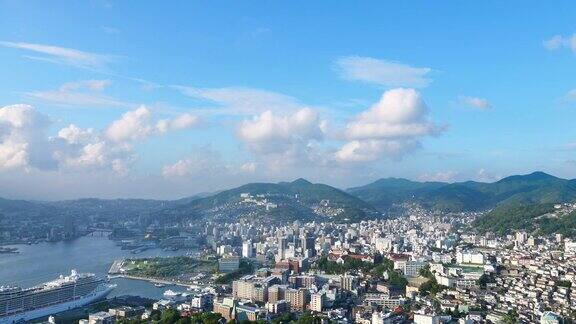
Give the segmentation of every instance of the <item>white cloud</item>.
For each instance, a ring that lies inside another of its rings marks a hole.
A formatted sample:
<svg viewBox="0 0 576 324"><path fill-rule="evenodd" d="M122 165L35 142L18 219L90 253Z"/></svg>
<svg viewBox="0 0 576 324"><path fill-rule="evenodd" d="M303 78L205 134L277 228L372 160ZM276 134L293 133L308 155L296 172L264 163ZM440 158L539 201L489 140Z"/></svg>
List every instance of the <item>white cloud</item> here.
<svg viewBox="0 0 576 324"><path fill-rule="evenodd" d="M260 154L281 153L295 151L299 151L309 144L312 140L321 140L323 136L322 123L317 113L313 109L304 108L292 114L286 115L281 115L270 111L266 111L250 120L246 120L242 122L238 130L238 137L245 142L252 151Z"/></svg>
<svg viewBox="0 0 576 324"><path fill-rule="evenodd" d="M110 56L81 51L80 50L56 46L50 45L21 42L5 42L0 42L0 45L7 47L30 51L36 53L45 55L41 57L29 57L73 66L83 68L95 70L101 70L106 68L106 65L113 60Z"/></svg>
<svg viewBox="0 0 576 324"><path fill-rule="evenodd" d="M101 93L112 83L108 80L86 80L82 81L65 83L56 90L36 91L23 93L30 98L48 104L53 104L65 106L94 107L116 107L127 108L134 107L134 104L121 101Z"/></svg>
<svg viewBox="0 0 576 324"><path fill-rule="evenodd" d="M58 133L58 137L64 139L67 143L72 144L79 144L84 143L92 139L95 135L94 129L91 128L87 129L83 129L73 124L66 127L61 129Z"/></svg>
<svg viewBox="0 0 576 324"><path fill-rule="evenodd" d="M145 139L152 135L162 134L171 131L181 130L190 128L196 125L199 121L198 117L188 113L181 114L173 119L165 119L158 121L154 126L152 122L150 110L146 106L141 106L133 111L129 111L123 114L120 119L114 121L108 126L104 133L107 139L113 142L132 142Z"/></svg>
<svg viewBox="0 0 576 324"><path fill-rule="evenodd" d="M105 136L110 140L114 142L130 142L144 139L152 133L154 129L150 124L150 110L144 106L141 106L135 110L124 113L121 118L111 123L105 131Z"/></svg>
<svg viewBox="0 0 576 324"><path fill-rule="evenodd" d="M483 168L480 168L476 174L475 178L477 181L486 182L494 182L499 180L502 179L502 176L495 174L492 173Z"/></svg>
<svg viewBox="0 0 576 324"><path fill-rule="evenodd" d="M455 171L440 171L440 172L429 174L431 173L426 173L420 176L419 179L420 181L439 182L450 182L448 183L454 182L456 178L459 174L459 172Z"/></svg>
<svg viewBox="0 0 576 324"><path fill-rule="evenodd" d="M143 105L136 109L125 113L118 119L114 121L98 136L93 136L90 142L86 143L94 132L90 130L83 130L70 126L60 131L59 136L69 142L76 142L84 144L76 154L70 155L65 159L68 165L81 166L91 166L100 167L105 166L120 174L128 173L129 165L133 162L134 158L132 143L171 131L183 130L194 126L199 121L196 117L188 113L180 115L172 119L165 119L153 124L151 111ZM84 137L84 141L79 140Z"/></svg>
<svg viewBox="0 0 576 324"><path fill-rule="evenodd" d="M91 166L102 166L106 164L107 147L106 143L101 141L102 142L91 143L87 144L82 148L81 153L78 157L72 160L69 160L70 163L78 165Z"/></svg>
<svg viewBox="0 0 576 324"><path fill-rule="evenodd" d="M19 104L0 108L0 171L16 168L27 168L31 165L44 168L51 164L48 157L43 157L43 153L47 146L46 140L43 136L49 123L47 118L43 115L39 114L33 107L28 105Z"/></svg>
<svg viewBox="0 0 576 324"><path fill-rule="evenodd" d="M556 35L551 38L547 40L543 41L543 45L546 49L551 50L556 50L560 48L563 44L563 40L562 36L558 35Z"/></svg>
<svg viewBox="0 0 576 324"><path fill-rule="evenodd" d="M67 171L71 170L82 171L112 171L117 174L125 174L128 170L128 166L133 160L133 148L123 143L116 143L109 141L98 132L91 128L85 129L73 124L71 124L58 131L57 136L51 139L53 153L52 154L58 162L61 171Z"/></svg>
<svg viewBox="0 0 576 324"><path fill-rule="evenodd" d="M420 146L420 140L425 137L439 135L444 129L430 120L428 108L418 92L413 89L398 88L386 91L378 102L367 110L361 113L347 124L344 133L349 142L344 145L336 154L336 158L342 162L362 162L373 161L385 156L389 158L396 159Z"/></svg>
<svg viewBox="0 0 576 324"><path fill-rule="evenodd" d="M573 89L569 91L561 98L561 102L566 103L572 103L576 102L576 89Z"/></svg>
<svg viewBox="0 0 576 324"><path fill-rule="evenodd" d="M188 175L191 172L193 161L188 159L183 159L185 160L180 160L175 163L171 165L167 165L163 167L162 172L163 176L168 177L180 177Z"/></svg>
<svg viewBox="0 0 576 324"><path fill-rule="evenodd" d="M335 153L336 159L342 162L369 162L377 160L383 156L387 156L392 159L396 159L420 147L420 143L418 141L410 139L384 140L374 139L376 140L353 140L346 143Z"/></svg>
<svg viewBox="0 0 576 324"><path fill-rule="evenodd" d="M185 114L166 120L169 126L164 130L160 130L150 122L151 116L147 108L143 107L126 113L119 119L111 123L109 127L102 133L98 132L91 128L85 129L73 124L60 129L53 138L46 135L49 124L48 118L38 112L34 107L27 105L13 105L0 108L0 171L12 169L35 170L57 170L61 171L76 170L111 170L118 174L125 174L134 160L134 149L132 145L134 141L141 140L153 135L158 135L168 131L178 130L192 127L196 120L190 114Z"/></svg>
<svg viewBox="0 0 576 324"><path fill-rule="evenodd" d="M337 67L343 78L350 80L367 82L390 87L426 87L431 83L431 79L426 76L431 72L431 68L419 68L392 61L377 59L369 57L353 56L341 58L336 61Z"/></svg>
<svg viewBox="0 0 576 324"><path fill-rule="evenodd" d="M274 111L279 111L284 113L301 109L302 105L294 98L286 95L270 91L250 88L238 87L208 88L201 88L181 86L172 86L187 96L198 99L209 101L215 103L224 108L223 112L231 114L250 115L258 114L269 110Z"/></svg>
<svg viewBox="0 0 576 324"><path fill-rule="evenodd" d="M160 133L164 133L168 131L175 130L181 130L190 128L198 124L199 120L198 116L188 113L180 115L173 119L165 119L161 120L157 123L156 128Z"/></svg>
<svg viewBox="0 0 576 324"><path fill-rule="evenodd" d="M252 173L256 172L256 171L258 168L258 164L254 162L249 162L242 164L240 168L243 172Z"/></svg>
<svg viewBox="0 0 576 324"><path fill-rule="evenodd" d="M564 48L571 49L576 54L576 33L570 36L566 36L556 35L551 38L547 40L543 41L543 45L546 49L551 50L558 50Z"/></svg>
<svg viewBox="0 0 576 324"><path fill-rule="evenodd" d="M475 108L481 110L487 110L492 108L491 104L487 99L476 97L460 96L459 99L461 103L470 107Z"/></svg>
<svg viewBox="0 0 576 324"><path fill-rule="evenodd" d="M100 80L93 79L89 80L85 80L73 82L69 82L62 85L60 89L63 91L71 91L75 90L88 89L92 91L102 91L111 85L112 82L109 80Z"/></svg>
<svg viewBox="0 0 576 324"><path fill-rule="evenodd" d="M169 178L173 180L183 180L211 178L234 177L245 175L252 173L256 170L256 164L252 162L248 162L241 165L231 165L224 163L219 153L208 146L195 149L191 155L172 164L166 165L162 168L162 174L165 178Z"/></svg>

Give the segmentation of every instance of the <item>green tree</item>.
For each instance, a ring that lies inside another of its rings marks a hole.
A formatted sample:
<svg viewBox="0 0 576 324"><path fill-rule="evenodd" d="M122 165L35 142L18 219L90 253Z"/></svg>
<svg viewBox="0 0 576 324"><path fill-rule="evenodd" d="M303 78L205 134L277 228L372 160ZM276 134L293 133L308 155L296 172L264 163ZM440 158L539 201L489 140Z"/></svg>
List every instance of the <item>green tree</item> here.
<svg viewBox="0 0 576 324"><path fill-rule="evenodd" d="M162 313L160 321L161 324L173 324L177 322L181 317L179 312L177 310L173 309L168 309L163 312Z"/></svg>
<svg viewBox="0 0 576 324"><path fill-rule="evenodd" d="M514 324L519 323L519 316L516 309L515 309L508 311L508 313L504 316L503 321L504 323L509 324Z"/></svg>

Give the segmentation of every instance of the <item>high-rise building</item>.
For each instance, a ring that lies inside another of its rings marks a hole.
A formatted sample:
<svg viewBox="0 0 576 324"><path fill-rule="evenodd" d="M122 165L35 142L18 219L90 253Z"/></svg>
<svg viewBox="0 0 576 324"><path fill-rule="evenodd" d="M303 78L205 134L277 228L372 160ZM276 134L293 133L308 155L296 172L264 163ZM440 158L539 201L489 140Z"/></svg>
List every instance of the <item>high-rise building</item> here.
<svg viewBox="0 0 576 324"><path fill-rule="evenodd" d="M292 276L288 278L288 281L292 288L300 288L302 287L309 288L316 284L316 277L312 275L301 275L297 276Z"/></svg>
<svg viewBox="0 0 576 324"><path fill-rule="evenodd" d="M306 256L310 257L315 255L315 238L310 236L302 236L300 239L300 243L302 250L305 255Z"/></svg>
<svg viewBox="0 0 576 324"><path fill-rule="evenodd" d="M254 251L252 242L249 240L244 242L243 241L242 250L242 257L247 258L253 258L254 256Z"/></svg>
<svg viewBox="0 0 576 324"><path fill-rule="evenodd" d="M253 293L254 284L253 280L254 275L248 275L243 277L238 280L233 281L232 287L233 291L232 294L234 298L243 299L252 299Z"/></svg>
<svg viewBox="0 0 576 324"><path fill-rule="evenodd" d="M278 238L277 246L278 245L277 261L283 260L285 256L285 250L287 245L286 238L282 236Z"/></svg>
<svg viewBox="0 0 576 324"><path fill-rule="evenodd" d="M236 315L236 305L237 303L235 299L231 298L225 298L220 302L214 302L213 312L221 314L223 318L225 318L227 321L234 320Z"/></svg>
<svg viewBox="0 0 576 324"><path fill-rule="evenodd" d="M315 293L311 295L310 308L311 311L316 312L322 312L323 308L324 298L324 294L322 293Z"/></svg>
<svg viewBox="0 0 576 324"><path fill-rule="evenodd" d="M197 311L202 312L210 311L213 309L214 299L214 295L209 293L204 293L197 295L193 296L190 304L193 309Z"/></svg>
<svg viewBox="0 0 576 324"><path fill-rule="evenodd" d="M65 240L69 240L75 238L77 235L77 230L74 218L72 215L69 214L65 216L64 223L63 237Z"/></svg>
<svg viewBox="0 0 576 324"><path fill-rule="evenodd" d="M272 285L272 286L268 288L268 301L271 303L275 303L281 300L285 300L285 292L288 287L287 285Z"/></svg>
<svg viewBox="0 0 576 324"><path fill-rule="evenodd" d="M403 274L407 277L418 277L419 275L420 270L426 266L427 264L426 262L418 261L414 261L410 260L404 264Z"/></svg>
<svg viewBox="0 0 576 324"><path fill-rule="evenodd" d="M356 277L354 276L348 275L344 275L340 277L341 288L344 290L348 290L348 291L352 290L356 288Z"/></svg>
<svg viewBox="0 0 576 324"><path fill-rule="evenodd" d="M288 288L285 292L285 297L286 301L290 303L291 310L296 311L304 311L307 303L307 295L308 291L306 288L302 288L296 289Z"/></svg>
<svg viewBox="0 0 576 324"><path fill-rule="evenodd" d="M278 314L283 313L289 310L289 304L284 300L280 300L276 302L270 302L266 303L266 308L268 312L274 314Z"/></svg>

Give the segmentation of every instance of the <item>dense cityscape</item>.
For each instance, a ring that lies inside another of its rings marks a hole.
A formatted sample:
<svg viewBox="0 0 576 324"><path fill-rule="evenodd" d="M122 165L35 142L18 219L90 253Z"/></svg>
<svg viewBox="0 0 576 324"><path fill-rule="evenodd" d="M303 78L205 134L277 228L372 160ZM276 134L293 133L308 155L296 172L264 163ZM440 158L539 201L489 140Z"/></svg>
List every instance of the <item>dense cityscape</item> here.
<svg viewBox="0 0 576 324"><path fill-rule="evenodd" d="M104 233L125 248L133 249L134 257L115 261L109 271L109 278L125 277L135 280L145 280L160 287L169 284L177 284L176 288L167 289L163 298L134 305L128 302L94 313L79 323L147 322L170 316L174 322L206 321L267 322L279 323L295 320L300 322L375 323L535 323L569 323L576 315L576 290L570 288L576 281L576 241L559 234L540 236L524 231L517 231L501 237L492 233L480 234L471 225L484 213L474 212L447 213L428 211L415 204L405 205L405 214L394 217L348 223L296 221L272 224L265 224L244 219L234 223L216 222L172 227L159 231L157 224L148 225L138 234L129 230L136 224L128 221L122 223L125 230L157 244L118 236L118 229ZM197 252L192 256L150 259L137 257L144 245L153 248L188 249L195 247ZM560 214L572 213L576 204L555 204L554 209ZM0 306L9 310L12 306L0 300ZM241 202L247 198L247 193L240 196ZM269 204L262 204L260 208L269 209Z"/></svg>

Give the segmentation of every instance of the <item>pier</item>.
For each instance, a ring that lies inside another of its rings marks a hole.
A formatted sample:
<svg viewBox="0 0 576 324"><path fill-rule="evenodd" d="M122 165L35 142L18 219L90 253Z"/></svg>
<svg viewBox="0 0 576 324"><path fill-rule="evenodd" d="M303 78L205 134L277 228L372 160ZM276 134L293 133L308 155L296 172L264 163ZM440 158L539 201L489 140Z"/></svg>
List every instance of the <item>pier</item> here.
<svg viewBox="0 0 576 324"><path fill-rule="evenodd" d="M124 260L125 259L118 259L120 260L115 260L112 264L108 272L109 275L114 275L123 273L121 271L121 270Z"/></svg>

